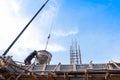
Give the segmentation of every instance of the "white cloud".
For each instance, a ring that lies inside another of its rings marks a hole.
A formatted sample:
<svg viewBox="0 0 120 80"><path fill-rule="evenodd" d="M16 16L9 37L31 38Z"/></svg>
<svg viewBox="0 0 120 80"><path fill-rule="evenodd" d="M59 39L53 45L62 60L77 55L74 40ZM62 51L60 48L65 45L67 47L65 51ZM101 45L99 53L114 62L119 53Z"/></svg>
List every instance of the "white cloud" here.
<svg viewBox="0 0 120 80"><path fill-rule="evenodd" d="M64 37L77 34L78 33L78 29L74 29L74 30L67 31L63 30L54 31L53 34L60 37Z"/></svg>
<svg viewBox="0 0 120 80"><path fill-rule="evenodd" d="M66 49L62 46L55 43L48 45L48 48L47 49L52 52L54 52L65 51Z"/></svg>
<svg viewBox="0 0 120 80"><path fill-rule="evenodd" d="M39 20L40 18L39 23L41 25L42 29L44 29L49 30L49 29L52 25L53 18L55 17L56 10L57 8L51 5L50 5L48 10L43 11L43 13L41 13Z"/></svg>
<svg viewBox="0 0 120 80"><path fill-rule="evenodd" d="M19 14L20 6L20 2L21 4L20 0L19 1L17 0L12 0L7 2L10 4L8 6L10 11L11 9L11 12L14 12L15 14Z"/></svg>
<svg viewBox="0 0 120 80"><path fill-rule="evenodd" d="M2 0L0 0L0 6L1 4L0 8L1 12L0 13L0 43L2 46L0 48L2 49L6 47L4 46L6 46L11 42L12 38L12 35L14 37L16 32L17 32L19 28L20 30L20 27L16 27L17 25L16 24L20 25L19 24L18 21L19 21L17 17L16 19L17 15L15 14L19 13L19 10L17 6L15 7L17 7L14 11L13 6L13 2L14 4L14 5L18 5L19 7L19 1L17 2L15 2L15 0L8 1Z"/></svg>
<svg viewBox="0 0 120 80"><path fill-rule="evenodd" d="M45 44L44 44L46 40L44 39L46 38L45 35L46 31L45 29L47 28L49 32L48 26L49 28L51 24L54 16L55 10L56 12L56 7L53 6L49 4L49 8L44 10L43 11L40 16L39 23L34 24L34 23L30 25L30 26L19 39L10 50L8 55L14 55L14 58L18 60L17 56L21 62L26 56L27 55L33 50L40 50L45 48ZM11 43L24 27L27 23L30 20L24 16L26 15L21 14L22 12L22 8L24 8L20 5L22 5L22 1L15 0L11 0L7 2L6 0L0 0L0 11L1 9L0 16L0 44L3 46L0 46L0 49L4 51ZM49 49L50 51L54 50L54 52L55 52L62 50L63 52L64 48L58 44L54 44L54 43L51 45L49 45Z"/></svg>

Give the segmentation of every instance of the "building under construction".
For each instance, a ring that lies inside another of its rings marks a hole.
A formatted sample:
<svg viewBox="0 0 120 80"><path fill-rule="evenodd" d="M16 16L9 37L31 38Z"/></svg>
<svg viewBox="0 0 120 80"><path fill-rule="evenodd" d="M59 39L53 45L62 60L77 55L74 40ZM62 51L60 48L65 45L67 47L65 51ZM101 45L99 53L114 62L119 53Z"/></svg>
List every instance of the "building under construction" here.
<svg viewBox="0 0 120 80"><path fill-rule="evenodd" d="M82 62L81 55L80 47L78 46L76 40L72 45L70 48L70 64L63 64L59 63L55 65L50 64L50 62L52 58L52 54L45 49L45 50L34 51L29 55L28 55L24 61L24 63L17 62L13 60L11 56L6 56L6 55L10 49L22 34L29 25L46 4L49 1L47 0L43 5L33 17L28 23L25 27L20 33L6 50L0 57L0 80L120 80L120 63L117 63L113 61L109 61L108 63L99 64L95 64L91 62L87 64L83 64ZM31 63L31 61L34 57L35 58L35 62ZM48 38L49 40L49 37ZM48 41L47 42L48 44Z"/></svg>
<svg viewBox="0 0 120 80"><path fill-rule="evenodd" d="M34 51L26 58L24 63L19 63L14 61L11 56L1 56L0 59L0 80L120 80L120 63L117 63L113 61L111 61L107 63L99 64L95 64L91 62L88 64L82 64L81 54L80 52L80 48L81 47L77 46L77 42L75 41L75 43L72 43L71 47L70 45L70 64L63 64L59 63L55 65L49 64L51 60L52 56L51 53L50 53L47 51L46 50ZM31 65L31 62L32 58L36 57L35 63L34 61Z"/></svg>
<svg viewBox="0 0 120 80"><path fill-rule="evenodd" d="M117 63L113 61L109 61L108 63L99 64L95 64L91 62L88 64L83 64L82 62L80 48L77 44L76 40L74 44L73 42L72 45L70 47L70 64L63 64L59 63L55 65L50 64L51 58L52 58L52 54L46 50L34 51L29 55L28 56L24 61L25 61L24 63L16 62L13 60L11 56L0 56L0 80L120 80L120 63ZM31 63L31 61L35 56L35 62Z"/></svg>
<svg viewBox="0 0 120 80"><path fill-rule="evenodd" d="M89 63L91 64L62 64L60 63L55 65L49 64L35 64L35 63L28 65L23 64L19 64L13 61L11 57L9 56L4 57L4 59L1 55L0 62L0 80L120 80L120 63L118 63L111 61L109 63L97 64Z"/></svg>

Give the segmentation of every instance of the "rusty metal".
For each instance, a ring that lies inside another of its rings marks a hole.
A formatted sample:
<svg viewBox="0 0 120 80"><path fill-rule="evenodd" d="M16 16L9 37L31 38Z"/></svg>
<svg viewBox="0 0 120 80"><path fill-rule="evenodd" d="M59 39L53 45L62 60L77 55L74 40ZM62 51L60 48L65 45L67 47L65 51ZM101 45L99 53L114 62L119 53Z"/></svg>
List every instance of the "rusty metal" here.
<svg viewBox="0 0 120 80"><path fill-rule="evenodd" d="M4 65L0 65L0 80L8 80L6 79L11 80L77 80L75 79L84 80L120 80L120 69L117 67L120 66L120 63L118 63L112 64L114 63L97 64L92 63L91 65L92 67L93 68L89 67L89 64L63 64L59 63L58 65L53 65L43 64L37 65L35 64L31 65L19 65L15 63L14 62L11 57L5 57L4 60L5 64ZM115 64L118 65L116 67ZM2 61L1 59L0 62ZM111 68L112 66L112 70Z"/></svg>
<svg viewBox="0 0 120 80"><path fill-rule="evenodd" d="M16 80L18 80L20 77L24 72L24 69L16 78ZM36 63L34 63L32 64L25 69L28 70ZM33 74L33 76L34 76L34 75Z"/></svg>

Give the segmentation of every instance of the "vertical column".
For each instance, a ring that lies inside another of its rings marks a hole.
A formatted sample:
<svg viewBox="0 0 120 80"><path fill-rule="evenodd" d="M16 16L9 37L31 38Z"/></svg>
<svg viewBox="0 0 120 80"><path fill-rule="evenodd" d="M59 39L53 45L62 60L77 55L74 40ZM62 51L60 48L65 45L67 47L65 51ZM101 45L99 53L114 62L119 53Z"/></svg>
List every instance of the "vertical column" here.
<svg viewBox="0 0 120 80"><path fill-rule="evenodd" d="M89 80L88 75L88 70L85 70L85 80Z"/></svg>

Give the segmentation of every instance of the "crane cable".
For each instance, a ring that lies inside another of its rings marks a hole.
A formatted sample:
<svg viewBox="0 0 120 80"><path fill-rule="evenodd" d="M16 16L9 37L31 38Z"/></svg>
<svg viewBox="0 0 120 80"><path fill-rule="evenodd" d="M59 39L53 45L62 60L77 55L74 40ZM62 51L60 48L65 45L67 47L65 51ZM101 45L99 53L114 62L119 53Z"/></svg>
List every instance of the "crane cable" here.
<svg viewBox="0 0 120 80"><path fill-rule="evenodd" d="M49 32L46 43L45 47L45 51L47 49L50 37L51 37L51 34L54 23L55 17L57 16L58 8L59 7L55 6L57 10L56 11L55 16L53 18L50 28Z"/></svg>
<svg viewBox="0 0 120 80"><path fill-rule="evenodd" d="M52 22L49 33L47 39L46 43L45 50L47 49L49 40L51 36L51 33L53 25L53 20Z"/></svg>

